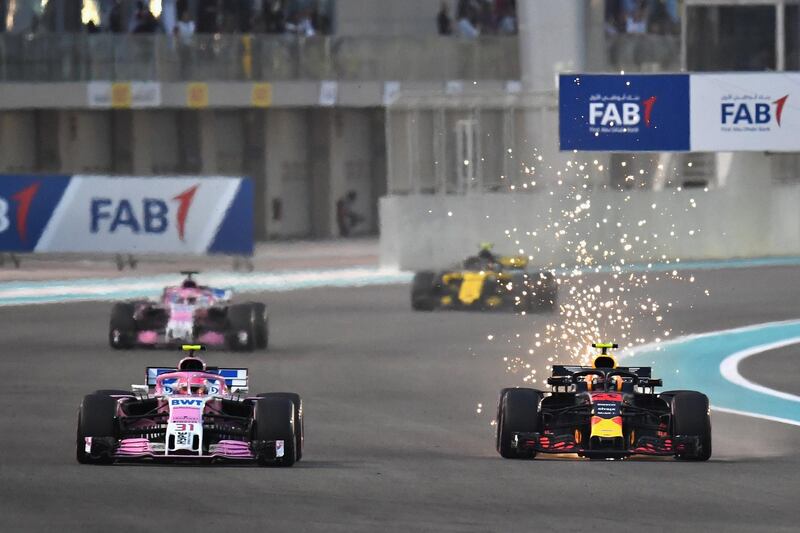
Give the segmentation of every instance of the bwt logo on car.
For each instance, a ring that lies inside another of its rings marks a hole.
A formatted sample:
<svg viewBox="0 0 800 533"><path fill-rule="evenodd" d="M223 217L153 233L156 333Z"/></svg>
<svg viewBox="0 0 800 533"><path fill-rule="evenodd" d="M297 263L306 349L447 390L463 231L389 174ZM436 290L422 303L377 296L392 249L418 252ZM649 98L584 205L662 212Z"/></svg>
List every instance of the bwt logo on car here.
<svg viewBox="0 0 800 533"><path fill-rule="evenodd" d="M117 201L110 198L96 197L91 199L91 233L97 233L103 231L114 233L122 228L126 228L134 234L163 234L169 229L171 207L167 200L156 198L142 198L140 202L123 199ZM186 220L199 185L195 185L172 198L170 202L177 202L177 208L174 217L179 239L183 242L185 235Z"/></svg>
<svg viewBox="0 0 800 533"><path fill-rule="evenodd" d="M172 399L170 403L173 406L181 406L198 407L203 405L203 401L198 399Z"/></svg>
<svg viewBox="0 0 800 533"><path fill-rule="evenodd" d="M785 104L789 96L788 94L771 102L769 96L755 95L735 96L731 95L724 97L721 106L721 124L729 129L738 126L742 129L750 129L754 130L759 126L771 125L773 121L780 127ZM767 131L768 127L757 129Z"/></svg>
<svg viewBox="0 0 800 533"><path fill-rule="evenodd" d="M603 96L597 95L590 98L589 109L589 119L590 131L615 132L638 132L640 124L644 123L645 127L651 127L651 119L654 106L657 100L656 96L652 96L642 101L640 96L625 95Z"/></svg>

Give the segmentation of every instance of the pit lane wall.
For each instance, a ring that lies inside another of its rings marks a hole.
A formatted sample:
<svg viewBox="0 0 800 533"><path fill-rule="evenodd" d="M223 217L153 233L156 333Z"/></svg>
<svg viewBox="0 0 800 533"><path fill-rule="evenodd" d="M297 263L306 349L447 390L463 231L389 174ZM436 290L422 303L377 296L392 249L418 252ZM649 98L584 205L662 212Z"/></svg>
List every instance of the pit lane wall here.
<svg viewBox="0 0 800 533"><path fill-rule="evenodd" d="M565 200L563 191L528 193L491 193L459 196L447 195L388 196L381 199L380 208L381 235L380 254L382 266L411 270L447 268L475 253L480 242L493 241L497 253L533 255L532 264L553 268L573 268L580 263L587 267L607 263L645 264L675 261L800 256L800 186L785 186L671 191L595 191ZM585 255L578 255L581 240L586 242L586 247L595 262L585 263Z"/></svg>
<svg viewBox="0 0 800 533"><path fill-rule="evenodd" d="M190 255L222 254L235 255L253 255L253 187L250 179L234 177L162 177L56 176L7 176L0 177L0 252L67 253L185 254Z"/></svg>

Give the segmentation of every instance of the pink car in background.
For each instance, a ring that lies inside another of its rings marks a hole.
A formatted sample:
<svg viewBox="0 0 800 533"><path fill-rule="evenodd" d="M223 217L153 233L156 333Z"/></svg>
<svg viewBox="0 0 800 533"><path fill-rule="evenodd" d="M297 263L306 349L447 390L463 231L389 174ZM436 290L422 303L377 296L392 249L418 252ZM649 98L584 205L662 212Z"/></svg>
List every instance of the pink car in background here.
<svg viewBox="0 0 800 533"><path fill-rule="evenodd" d="M268 322L266 307L263 303L230 303L233 292L229 289L219 289L198 285L193 278L196 272L182 272L186 277L181 285L166 287L159 301L142 300L116 303L112 309L109 327L109 344L116 349L128 349L140 346L173 346L185 343L200 343L213 346L224 346L232 350L247 351L268 348Z"/></svg>
<svg viewBox="0 0 800 533"><path fill-rule="evenodd" d="M147 384L133 387L134 392L115 390L99 390L84 397L79 407L76 450L78 462L84 464L108 464L116 461L153 460L211 462L216 461L251 461L263 466L291 466L302 458L303 444L303 416L302 401L297 393L267 393L248 396L247 369L224 369L207 367L203 361L192 356L183 359L176 368L147 368ZM185 346L184 350L193 351L202 346Z"/></svg>

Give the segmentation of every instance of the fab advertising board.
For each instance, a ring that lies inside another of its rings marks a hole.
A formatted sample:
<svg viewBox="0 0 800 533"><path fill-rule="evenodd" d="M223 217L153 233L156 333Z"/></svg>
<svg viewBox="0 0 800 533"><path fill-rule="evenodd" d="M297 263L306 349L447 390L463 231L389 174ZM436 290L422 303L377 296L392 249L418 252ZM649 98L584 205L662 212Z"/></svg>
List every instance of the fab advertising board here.
<svg viewBox="0 0 800 533"><path fill-rule="evenodd" d="M680 74L674 75L588 75L560 75L560 150L615 151L688 151L690 146L689 103L689 76Z"/></svg>
<svg viewBox="0 0 800 533"><path fill-rule="evenodd" d="M800 74L771 73L767 74L715 74L693 75L691 81L691 146L693 151L800 151Z"/></svg>
<svg viewBox="0 0 800 533"><path fill-rule="evenodd" d="M721 74L629 75L561 75L560 80L560 150L641 152L645 151L691 151L704 152L757 151L800 151L800 73L727 73Z"/></svg>
<svg viewBox="0 0 800 533"><path fill-rule="evenodd" d="M82 253L181 254L205 255L210 254L253 255L253 189L251 180L245 178L207 177L190 178L176 177L24 176L4 176L0 183L0 251L45 253L56 252Z"/></svg>

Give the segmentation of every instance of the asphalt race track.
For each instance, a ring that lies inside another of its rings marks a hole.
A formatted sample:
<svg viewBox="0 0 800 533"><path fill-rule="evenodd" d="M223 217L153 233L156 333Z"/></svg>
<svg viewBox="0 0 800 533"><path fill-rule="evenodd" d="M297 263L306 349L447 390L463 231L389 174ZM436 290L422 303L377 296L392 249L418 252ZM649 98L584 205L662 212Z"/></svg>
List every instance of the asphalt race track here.
<svg viewBox="0 0 800 533"><path fill-rule="evenodd" d="M468 313L413 313L406 286L320 289L257 296L271 307L271 351L249 355L208 353L208 362L250 367L252 392L292 389L305 397L307 443L304 460L292 469L145 465L85 466L75 463L75 411L82 395L99 388L120 388L142 382L146 364L173 364L180 354L154 351L112 352L106 345L108 302L0 308L1 369L0 404L0 530L5 531L410 531L797 531L800 514L800 428L722 413L713 414L714 456L710 462L697 464L663 460L613 462L555 459L526 462L501 460L494 450L492 421L497 393L501 387L522 384L519 376L507 374L501 359L529 341L542 323L542 317ZM676 335L800 317L798 268L761 268L698 272L695 285L664 281L648 288L655 298L667 295L678 302L665 320ZM741 368L748 379L797 394L800 363L796 346L750 358Z"/></svg>

